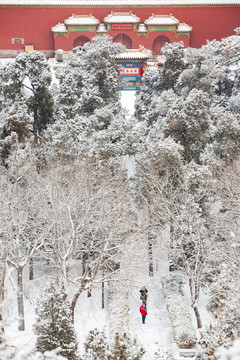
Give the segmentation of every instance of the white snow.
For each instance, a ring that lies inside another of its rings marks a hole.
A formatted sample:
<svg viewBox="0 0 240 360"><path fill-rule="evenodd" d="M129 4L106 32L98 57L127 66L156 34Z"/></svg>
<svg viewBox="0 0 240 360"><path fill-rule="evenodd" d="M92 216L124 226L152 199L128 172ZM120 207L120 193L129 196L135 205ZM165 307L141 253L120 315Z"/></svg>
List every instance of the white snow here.
<svg viewBox="0 0 240 360"><path fill-rule="evenodd" d="M108 15L108 16L104 18L104 22L109 23L138 23L140 20L140 18L133 14L129 12L118 12L114 13L114 12Z"/></svg>
<svg viewBox="0 0 240 360"><path fill-rule="evenodd" d="M95 16L85 15L73 15L64 21L66 25L95 25L99 23L99 20L94 17Z"/></svg>
<svg viewBox="0 0 240 360"><path fill-rule="evenodd" d="M67 32L67 30L65 24L61 23L58 23L56 26L52 27L52 31L55 32Z"/></svg>
<svg viewBox="0 0 240 360"><path fill-rule="evenodd" d="M134 110L135 102L136 91L121 91L121 101L123 108L125 108L130 116L134 114Z"/></svg>
<svg viewBox="0 0 240 360"><path fill-rule="evenodd" d="M151 51L149 50L143 49L145 50L137 49L132 49L122 53L121 53L115 56L115 59L149 59L151 56Z"/></svg>
<svg viewBox="0 0 240 360"><path fill-rule="evenodd" d="M185 23L180 23L178 27L177 32L188 32L192 31L192 27L188 25Z"/></svg>
<svg viewBox="0 0 240 360"><path fill-rule="evenodd" d="M99 24L99 26L97 32L106 33L107 31L104 24Z"/></svg>
<svg viewBox="0 0 240 360"><path fill-rule="evenodd" d="M153 15L143 22L147 25L177 25L179 22L175 17L167 15Z"/></svg>

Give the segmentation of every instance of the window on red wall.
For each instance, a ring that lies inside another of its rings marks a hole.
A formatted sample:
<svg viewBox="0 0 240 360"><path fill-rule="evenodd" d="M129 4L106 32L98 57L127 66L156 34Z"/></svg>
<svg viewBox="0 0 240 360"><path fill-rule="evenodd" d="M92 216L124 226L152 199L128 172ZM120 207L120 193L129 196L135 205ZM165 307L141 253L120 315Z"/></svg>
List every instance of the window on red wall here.
<svg viewBox="0 0 240 360"><path fill-rule="evenodd" d="M132 41L130 37L124 34L120 34L118 35L113 38L113 42L117 43L121 43L128 49L132 49Z"/></svg>
<svg viewBox="0 0 240 360"><path fill-rule="evenodd" d="M85 43L90 42L90 39L85 36L81 36L77 37L74 41L73 46L74 49L74 47L83 46Z"/></svg>
<svg viewBox="0 0 240 360"><path fill-rule="evenodd" d="M160 55L161 53L161 49L166 43L170 43L170 40L165 36L158 36L153 42L153 48L152 46L153 55Z"/></svg>

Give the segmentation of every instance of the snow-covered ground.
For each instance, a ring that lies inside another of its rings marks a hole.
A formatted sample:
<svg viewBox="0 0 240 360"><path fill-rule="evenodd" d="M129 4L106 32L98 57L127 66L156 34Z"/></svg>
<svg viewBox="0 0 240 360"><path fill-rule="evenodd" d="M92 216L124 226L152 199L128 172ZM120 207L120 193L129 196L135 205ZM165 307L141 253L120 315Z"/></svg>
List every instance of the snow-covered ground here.
<svg viewBox="0 0 240 360"><path fill-rule="evenodd" d="M133 115L134 113L134 105L135 101L136 91L121 91L121 101L123 108L125 108L128 112L129 115Z"/></svg>

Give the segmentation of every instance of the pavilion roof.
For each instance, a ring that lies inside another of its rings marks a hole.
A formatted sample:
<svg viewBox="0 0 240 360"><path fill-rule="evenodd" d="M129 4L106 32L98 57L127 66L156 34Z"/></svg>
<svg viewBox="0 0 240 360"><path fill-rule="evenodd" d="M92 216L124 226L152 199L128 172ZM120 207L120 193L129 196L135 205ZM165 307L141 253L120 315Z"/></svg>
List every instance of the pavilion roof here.
<svg viewBox="0 0 240 360"><path fill-rule="evenodd" d="M60 23L58 23L58 24L51 28L53 32L66 33L67 33L67 29L65 25L66 24Z"/></svg>
<svg viewBox="0 0 240 360"><path fill-rule="evenodd" d="M140 46L139 49L129 49L125 52L116 55L113 57L117 60L132 59L149 59L151 56L151 51L146 49L145 48Z"/></svg>
<svg viewBox="0 0 240 360"><path fill-rule="evenodd" d="M72 26L77 25L95 25L100 23L100 21L90 14L88 15L73 15L64 21L64 22L67 26L72 25Z"/></svg>
<svg viewBox="0 0 240 360"><path fill-rule="evenodd" d="M179 20L174 17L175 16L169 15L158 15L152 14L152 16L151 16L146 20L143 22L147 25L177 25L179 24Z"/></svg>
<svg viewBox="0 0 240 360"><path fill-rule="evenodd" d="M127 12L116 12L112 11L109 15L104 18L104 22L107 23L138 23L140 20L140 18L133 14L131 11Z"/></svg>
<svg viewBox="0 0 240 360"><path fill-rule="evenodd" d="M192 31L192 27L188 25L185 23L180 23L178 26L177 32L190 32Z"/></svg>

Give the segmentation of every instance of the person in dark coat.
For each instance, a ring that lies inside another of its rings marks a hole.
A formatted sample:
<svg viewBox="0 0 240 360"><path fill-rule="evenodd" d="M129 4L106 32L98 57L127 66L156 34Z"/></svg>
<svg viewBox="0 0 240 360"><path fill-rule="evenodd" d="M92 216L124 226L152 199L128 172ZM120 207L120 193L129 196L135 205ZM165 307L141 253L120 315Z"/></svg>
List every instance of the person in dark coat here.
<svg viewBox="0 0 240 360"><path fill-rule="evenodd" d="M147 313L146 305L144 304L142 304L140 308L140 312L142 316L142 323L145 324L145 321Z"/></svg>
<svg viewBox="0 0 240 360"><path fill-rule="evenodd" d="M144 286L140 291L140 298L142 301L142 303L146 305L147 301L148 291Z"/></svg>

